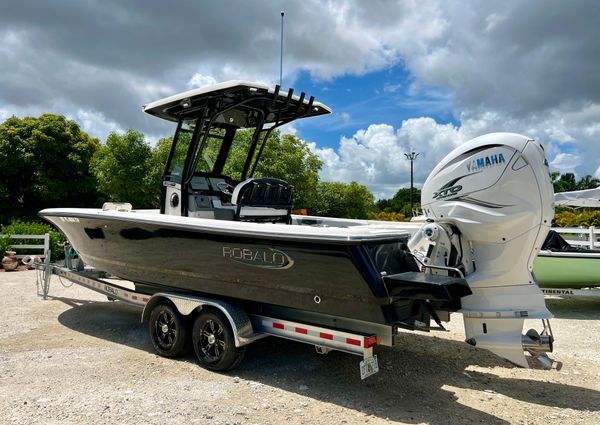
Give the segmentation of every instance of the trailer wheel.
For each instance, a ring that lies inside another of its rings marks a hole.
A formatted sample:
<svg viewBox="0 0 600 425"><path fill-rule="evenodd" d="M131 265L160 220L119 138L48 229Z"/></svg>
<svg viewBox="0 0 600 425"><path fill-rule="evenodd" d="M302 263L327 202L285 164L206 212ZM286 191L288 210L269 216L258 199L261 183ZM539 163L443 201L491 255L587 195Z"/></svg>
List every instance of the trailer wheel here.
<svg viewBox="0 0 600 425"><path fill-rule="evenodd" d="M236 347L233 332L229 322L225 316L219 311L215 309L204 309L199 314L196 319L193 327L192 338L194 349L200 364L207 369L215 371L226 371L234 368L239 365L244 356L246 347Z"/></svg>
<svg viewBox="0 0 600 425"><path fill-rule="evenodd" d="M152 343L156 351L162 356L171 358L182 356L188 351L188 325L185 318L167 301L161 301L151 310L149 321L149 329Z"/></svg>

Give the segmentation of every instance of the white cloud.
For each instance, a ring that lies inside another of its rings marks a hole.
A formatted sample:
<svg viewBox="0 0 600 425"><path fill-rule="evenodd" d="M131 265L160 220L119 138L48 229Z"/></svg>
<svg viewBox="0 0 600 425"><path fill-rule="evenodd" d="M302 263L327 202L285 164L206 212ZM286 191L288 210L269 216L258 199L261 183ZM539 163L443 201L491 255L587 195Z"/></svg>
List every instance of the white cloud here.
<svg viewBox="0 0 600 425"><path fill-rule="evenodd" d="M406 119L398 129L377 123L341 140L339 148L318 150L328 162L328 174L369 182L376 190L408 181L403 154L392 165L383 148L402 150L412 146L424 153L418 158L420 182L431 165L428 158L439 155L431 149L449 148L459 141L491 131L511 131L525 133L543 142L553 167L573 167L579 175L597 173L600 154L600 47L597 31L600 2L559 2L507 0L502 2L386 1L308 1L287 3L284 54L284 85L289 85L304 71L317 80L329 80L346 75L365 75L372 71L403 69L409 74L405 81L398 81L397 75L384 83L382 92L392 96L401 83L409 96L400 107L432 115L452 109L461 122L459 128L437 123L429 118ZM171 133L173 127L140 113L140 105L184 89L230 79L251 79L273 84L279 79L279 9L269 15L259 1L216 2L208 8L197 2L182 9L161 1L143 7L109 0L101 3L75 1L67 7L39 1L33 14L27 2L9 2L0 15L0 117L34 115L49 111L76 117L99 138L114 128L136 128L153 138ZM332 128L347 128L348 122L366 119L347 108L334 116Z"/></svg>
<svg viewBox="0 0 600 425"><path fill-rule="evenodd" d="M294 123L291 123L281 126L279 129L282 135L283 134L288 134L294 136L296 136L298 131L297 132L297 128L292 124Z"/></svg>
<svg viewBox="0 0 600 425"><path fill-rule="evenodd" d="M506 20L506 16L504 15L500 15L496 13L492 13L485 18L486 25L485 30L486 32L490 32L492 31L505 20Z"/></svg>
<svg viewBox="0 0 600 425"><path fill-rule="evenodd" d="M597 123L585 121L596 111L596 105L584 105L581 109L573 111L554 111L535 120L507 118L503 114L488 112L479 114L466 113L461 116L461 125L441 124L429 117L414 118L403 121L399 129L387 124L371 125L349 137L341 137L338 147L321 149L312 143L311 148L325 162L320 176L324 180L349 182L353 180L365 185L379 198L390 198L400 187L410 187L410 163L403 154L412 150L421 153L414 163L414 177L416 186L421 186L432 169L454 148L470 139L487 133L504 131L520 133L533 138L543 145L552 171L575 172L579 178L586 174L600 175L600 127Z"/></svg>
<svg viewBox="0 0 600 425"><path fill-rule="evenodd" d="M102 113L95 111L89 111L79 110L74 118L74 119L86 133L98 138L103 142L105 141L108 135L112 132L122 133L124 130L119 124L114 121L108 120Z"/></svg>
<svg viewBox="0 0 600 425"><path fill-rule="evenodd" d="M366 130L359 130L351 137L342 137L338 149L329 148L321 149L312 144L311 149L325 162L320 177L327 181L356 181L367 186L379 198L389 198L401 187L410 187L410 163L403 154L414 151L421 153L414 163L414 177L417 185L422 184L430 171L443 157L467 138L461 129L449 124L438 124L431 118L416 118L403 121L400 128L394 129L391 125L383 124L370 125Z"/></svg>
<svg viewBox="0 0 600 425"><path fill-rule="evenodd" d="M554 158L549 164L552 168L557 170L563 173L568 172L574 172L574 169L582 163L582 158L578 155L571 154L567 153L558 153Z"/></svg>
<svg viewBox="0 0 600 425"><path fill-rule="evenodd" d="M10 118L13 114L9 112L10 111L4 109L0 109L0 122L4 122L6 119Z"/></svg>
<svg viewBox="0 0 600 425"><path fill-rule="evenodd" d="M199 73L195 73L187 83L188 87L195 88L200 88L206 86L212 85L217 83L217 81L214 77L206 75L203 75Z"/></svg>
<svg viewBox="0 0 600 425"><path fill-rule="evenodd" d="M384 86L383 91L387 93L395 93L399 91L403 86L402 84L393 84L386 83Z"/></svg>

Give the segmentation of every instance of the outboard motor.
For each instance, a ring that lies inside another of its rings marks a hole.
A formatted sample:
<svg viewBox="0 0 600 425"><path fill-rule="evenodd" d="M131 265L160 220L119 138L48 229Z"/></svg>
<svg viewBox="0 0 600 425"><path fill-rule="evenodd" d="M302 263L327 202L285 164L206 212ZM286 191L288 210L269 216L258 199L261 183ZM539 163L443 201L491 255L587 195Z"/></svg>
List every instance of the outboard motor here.
<svg viewBox="0 0 600 425"><path fill-rule="evenodd" d="M529 352L548 367L551 363L544 353L552 351L552 336L548 319L553 316L546 308L543 295L532 276L533 263L548 233L554 213L553 190L543 148L529 137L511 133L493 133L476 138L455 149L431 172L422 189L422 207L429 222L409 241L409 247L430 273L443 274L457 273L464 275L473 294L461 298L467 343L489 350L520 366L529 367L523 351ZM542 319L543 329L541 333L531 330L522 336L524 319Z"/></svg>

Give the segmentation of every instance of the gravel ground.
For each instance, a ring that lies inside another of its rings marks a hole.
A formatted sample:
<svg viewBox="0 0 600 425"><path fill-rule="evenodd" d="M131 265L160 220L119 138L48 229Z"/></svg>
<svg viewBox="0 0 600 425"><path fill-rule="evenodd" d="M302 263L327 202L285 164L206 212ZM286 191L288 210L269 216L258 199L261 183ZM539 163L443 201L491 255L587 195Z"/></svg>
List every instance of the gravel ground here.
<svg viewBox="0 0 600 425"><path fill-rule="evenodd" d="M0 424L112 424L117 423L140 424L204 423L215 424L279 424L285 421L292 423L351 424L408 423L458 424L473 423L498 424L600 424L600 299L547 300L556 317L552 322L556 340L553 370L518 368L486 351L464 344L462 317L454 314L447 333L403 333L400 344L394 348L379 347L377 351L381 372L361 382L356 356L335 352L322 356L315 353L313 347L277 338L267 338L250 345L240 368L225 374L213 373L198 367L192 355L179 360L164 359L154 354L145 326L139 323L140 310L118 302L109 302L100 295L75 285L67 289L53 276L49 299L44 301L36 297L35 272L0 272Z"/></svg>

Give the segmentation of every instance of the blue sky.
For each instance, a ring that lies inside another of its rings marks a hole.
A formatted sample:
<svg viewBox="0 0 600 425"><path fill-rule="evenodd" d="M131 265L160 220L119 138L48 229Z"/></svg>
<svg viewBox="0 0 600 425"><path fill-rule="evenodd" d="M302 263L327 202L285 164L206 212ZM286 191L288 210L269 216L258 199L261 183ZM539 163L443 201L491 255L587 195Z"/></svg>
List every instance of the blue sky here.
<svg viewBox="0 0 600 425"><path fill-rule="evenodd" d="M336 147L341 136L350 136L359 130L374 124L387 123L399 128L403 120L416 117L427 116L434 118L437 122L459 124L453 113L452 94L440 88L432 87L420 87L408 70L400 64L387 69L373 72L363 75L344 75L328 81L310 77L309 72L302 72L292 84L333 109L333 114L319 119L299 121L295 126L298 130L298 135L306 140L317 142L320 147ZM282 84L287 88L285 80Z"/></svg>
<svg viewBox="0 0 600 425"><path fill-rule="evenodd" d="M437 163L454 148L472 138L490 132L505 131L525 134L544 144L551 170L600 177L600 19L600 2L589 0L570 2L555 0L508 1L498 2L422 0L373 0L291 1L230 0L221 2L159 1L144 2L57 0L49 3L30 0L4 0L0 22L0 121L11 116L35 116L45 112L60 113L78 122L85 131L103 141L111 131L122 132L130 128L142 131L150 143L171 134L174 126L141 113L141 105L192 88L233 79L257 81L274 85L279 81L280 10L285 9L284 86L305 92L333 108L333 115L294 123L288 130L304 140L323 161L322 180L355 181L368 186L377 198L390 196L410 183L410 165L403 154L411 148L421 153L415 165L415 182L420 186Z"/></svg>

